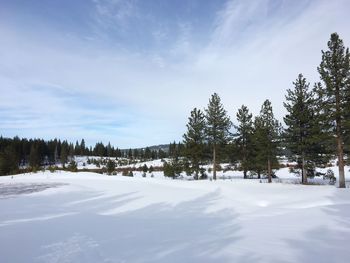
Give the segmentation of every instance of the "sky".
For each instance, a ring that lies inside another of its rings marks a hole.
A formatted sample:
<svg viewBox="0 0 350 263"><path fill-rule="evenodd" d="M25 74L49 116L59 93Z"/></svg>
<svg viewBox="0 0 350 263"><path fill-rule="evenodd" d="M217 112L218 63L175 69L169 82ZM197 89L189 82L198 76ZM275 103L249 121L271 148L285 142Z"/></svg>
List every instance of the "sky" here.
<svg viewBox="0 0 350 263"><path fill-rule="evenodd" d="M300 72L312 83L319 80L317 69L321 59L321 50L325 50L331 33L338 32L346 46L350 46L350 0L185 0L59 0L0 0L0 135L7 137L19 136L28 138L65 139L74 142L83 138L89 146L101 141L121 148L142 147L182 140L189 114L194 107L205 109L212 93L218 93L233 123L236 123L236 112L244 103L254 115L258 114L264 99L271 99L275 115L281 122L285 113L283 105L285 93Z"/></svg>

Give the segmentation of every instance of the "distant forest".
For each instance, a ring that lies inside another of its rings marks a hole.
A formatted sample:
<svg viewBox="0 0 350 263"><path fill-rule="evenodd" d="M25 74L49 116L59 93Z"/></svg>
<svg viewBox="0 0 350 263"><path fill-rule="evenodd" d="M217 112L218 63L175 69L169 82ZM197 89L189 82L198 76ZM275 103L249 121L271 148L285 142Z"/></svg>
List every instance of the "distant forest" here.
<svg viewBox="0 0 350 263"><path fill-rule="evenodd" d="M72 160L74 156L91 156L108 157L123 158L143 160L148 160L165 158L169 156L169 150L165 151L160 148L156 150L152 150L148 147L140 149L132 149L124 150L116 148L109 143L105 146L102 142L96 143L94 147L86 147L84 139L74 144L65 140L62 141L57 139L46 141L42 139L21 139L17 136L13 138L6 138L0 137L0 167L2 174L7 174L17 170L22 166L27 166L39 168L39 166L60 164L64 165ZM171 152L173 147L172 145L169 148Z"/></svg>

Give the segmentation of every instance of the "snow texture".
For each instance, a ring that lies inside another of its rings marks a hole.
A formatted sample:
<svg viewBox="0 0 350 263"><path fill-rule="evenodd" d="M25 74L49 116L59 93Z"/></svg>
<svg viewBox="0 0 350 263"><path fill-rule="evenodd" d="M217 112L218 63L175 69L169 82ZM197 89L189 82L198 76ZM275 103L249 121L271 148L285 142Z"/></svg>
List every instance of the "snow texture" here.
<svg viewBox="0 0 350 263"><path fill-rule="evenodd" d="M109 176L91 173L47 172L43 173L0 177L0 262L144 262L322 262L349 262L350 224L350 188L339 189L334 186L324 185L314 185L308 186L280 183L266 184L256 180L244 180L240 179L209 181L170 180L159 177L149 178L135 177Z"/></svg>

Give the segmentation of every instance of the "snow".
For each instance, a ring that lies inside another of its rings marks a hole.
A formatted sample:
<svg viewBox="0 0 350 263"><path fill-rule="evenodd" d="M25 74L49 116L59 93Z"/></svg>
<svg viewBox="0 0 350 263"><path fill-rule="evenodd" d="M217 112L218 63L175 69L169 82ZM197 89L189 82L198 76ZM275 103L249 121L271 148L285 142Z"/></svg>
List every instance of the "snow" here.
<svg viewBox="0 0 350 263"><path fill-rule="evenodd" d="M305 186L297 184L274 183L272 184L262 183L258 180L243 180L238 178L230 180L204 181L194 181L166 179L159 174L153 178L149 176L143 179L140 172L135 177L111 176L85 172L75 173L59 171L55 173L46 172L0 177L0 262L348 262L350 235L350 188L341 189L328 185L317 185ZM294 178L282 169L277 174L287 179Z"/></svg>

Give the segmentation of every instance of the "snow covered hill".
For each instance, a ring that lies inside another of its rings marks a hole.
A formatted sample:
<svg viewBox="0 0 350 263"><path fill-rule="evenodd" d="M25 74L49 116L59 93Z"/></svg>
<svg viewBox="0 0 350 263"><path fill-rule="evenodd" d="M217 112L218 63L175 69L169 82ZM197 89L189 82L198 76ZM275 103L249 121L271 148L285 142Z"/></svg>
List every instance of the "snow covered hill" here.
<svg viewBox="0 0 350 263"><path fill-rule="evenodd" d="M35 174L0 178L0 262L178 262L348 262L350 235L350 189L340 189L326 185L306 186L290 184L269 184L261 183L257 180L245 180L191 181L136 177L108 176L92 173L46 172Z"/></svg>

